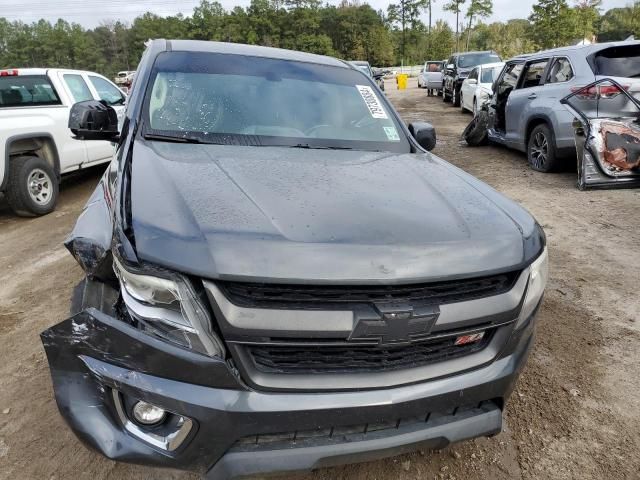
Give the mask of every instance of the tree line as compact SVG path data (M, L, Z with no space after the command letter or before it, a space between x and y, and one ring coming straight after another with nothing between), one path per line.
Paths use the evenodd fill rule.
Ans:
M482 22L493 13L493 0L447 0L443 8L456 14L457 21L453 28L441 19L432 19L433 0L399 0L380 12L359 0L344 0L338 5L321 4L321 0L252 0L249 6L226 10L216 1L202 0L189 16L179 15L162 17L150 12L137 17L130 24L119 21L104 22L98 27L88 29L61 19L54 23L44 20L29 24L0 17L0 68L41 66L82 69L100 72L111 78L117 71L135 69L147 40L153 38L179 38L236 42L285 48L330 55L349 60L368 60L372 65L383 66L421 63L426 59L444 59L454 51L493 49L505 58L515 55L576 42L584 38L597 37L599 41L622 40L631 35L640 36L640 0L636 0L627 7L601 11L601 0L574 0L571 5L565 0L538 0L528 18L489 23Z

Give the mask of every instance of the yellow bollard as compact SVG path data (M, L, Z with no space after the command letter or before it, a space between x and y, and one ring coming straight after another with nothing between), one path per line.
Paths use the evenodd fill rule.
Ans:
M406 89L407 87L408 79L408 75L406 74L397 74L396 77L397 84L397 88L400 90Z

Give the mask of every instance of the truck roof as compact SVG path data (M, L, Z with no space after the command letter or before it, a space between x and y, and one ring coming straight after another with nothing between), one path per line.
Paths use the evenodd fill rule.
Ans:
M80 73L95 74L95 72L86 71L70 69L58 68L5 68L0 70L0 75L4 76L11 75L15 75L19 76L24 75L46 75L50 73L62 72L69 73Z
M210 41L186 40L165 40L161 39L153 42L167 42L163 50L218 53L288 60L319 64L347 68L351 68L340 60L327 56L270 47Z

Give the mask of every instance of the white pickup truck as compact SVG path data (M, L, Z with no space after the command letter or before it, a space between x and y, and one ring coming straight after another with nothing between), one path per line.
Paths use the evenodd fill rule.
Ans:
M86 141L74 139L68 127L68 119L71 106L77 102L87 100L102 100L116 109L120 118L124 112L125 94L109 80L98 74L92 72L58 69L29 68L0 70L0 162L0 192L3 192L11 209L18 215L27 216L42 215L53 211L57 200L61 175L72 171L110 161L113 153L113 145L105 141Z

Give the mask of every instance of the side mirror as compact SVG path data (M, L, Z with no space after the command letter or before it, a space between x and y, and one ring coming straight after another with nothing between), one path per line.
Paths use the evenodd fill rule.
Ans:
M104 101L90 100L75 103L71 108L68 125L74 136L86 140L101 140L116 141L119 135L118 126L118 119L116 111Z
M408 128L411 134L421 147L430 152L436 145L436 134L435 129L430 123L422 122L414 122L409 124Z
M477 83L478 83L476 79L467 79L468 83L471 85L477 85Z
M453 70L455 67L455 65L453 64L447 64L446 68L449 70Z

